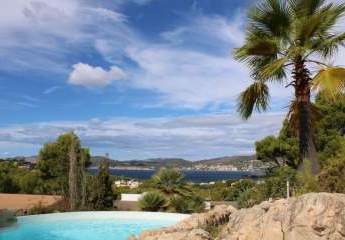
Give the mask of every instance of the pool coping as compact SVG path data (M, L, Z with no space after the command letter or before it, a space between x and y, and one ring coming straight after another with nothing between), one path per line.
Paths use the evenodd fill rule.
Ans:
M70 212L56 213L42 214L22 216L18 217L18 220L44 220L72 220L77 219L88 220L92 219L95 220L99 219L100 220L104 219L113 220L111 219L118 220L138 220L138 221L142 220L163 221L170 221L179 222L191 216L192 215L186 214L175 213L157 212L131 211L82 211L80 212Z

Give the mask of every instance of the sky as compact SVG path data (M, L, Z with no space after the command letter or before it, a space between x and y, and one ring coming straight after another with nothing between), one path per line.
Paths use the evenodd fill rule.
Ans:
M271 86L271 109L266 113L256 114L248 121L242 120L236 111L236 100L241 91L251 83L248 68L232 59L233 48L241 46L244 40L247 9L257 1L252 0L60 0L3 0L0 10L0 87L1 91L0 104L0 157L36 155L44 143L51 141L64 132L73 131L80 137L83 145L89 147L93 155L102 155L109 153L112 158L121 160L166 157L179 157L192 160L254 153L254 142L268 135L277 134L285 115L291 92L278 85ZM339 59L345 59L342 51Z

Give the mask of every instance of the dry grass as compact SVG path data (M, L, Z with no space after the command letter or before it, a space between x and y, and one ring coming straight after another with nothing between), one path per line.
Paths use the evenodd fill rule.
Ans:
M43 207L48 207L57 204L57 203L62 201L62 196L40 195L18 194L6 194L0 193L0 209L10 209L18 211L19 210L25 210L23 211L29 210L39 205Z

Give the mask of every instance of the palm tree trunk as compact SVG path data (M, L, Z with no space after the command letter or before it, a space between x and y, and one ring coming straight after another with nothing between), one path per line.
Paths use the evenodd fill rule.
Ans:
M69 151L69 196L70 206L70 210L75 210L77 206L77 166L76 145L74 137L74 135L72 139L71 138L71 143Z
M81 164L80 168L81 178L81 184L82 188L81 193L81 206L84 210L86 207L86 194L87 196L86 185L87 184L86 182L85 165L85 154L83 150L81 153Z
M294 84L295 88L295 97L297 102L298 114L298 127L299 149L300 167L304 165L303 162L308 159L312 162L312 169L313 173L317 173L319 169L318 162L314 153L312 150L314 149L313 136L312 122L311 115L311 106L310 85L311 79L309 70L306 68L304 60L300 56L295 59L294 70L293 75L295 80Z

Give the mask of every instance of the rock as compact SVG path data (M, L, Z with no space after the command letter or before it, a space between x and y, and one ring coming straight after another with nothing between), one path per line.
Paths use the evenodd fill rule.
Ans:
M15 213L16 212L5 209L0 209L0 228L5 227L6 227L10 226L16 222L16 218Z
M138 238L133 237L129 240L187 240L185 239L194 240L211 240L210 234L205 230L208 226L217 226L228 222L231 214L237 210L230 206L222 205L216 207L212 210L206 213L194 214L190 217L171 227L160 229L162 230L149 231L145 231L140 234Z
M144 232L137 238L132 238L132 240L212 240L211 235L206 231L212 227L221 227L217 240L345 240L345 194L317 193L310 193L299 197L287 199L282 199L274 201L267 201L248 209L237 210L231 207L224 206L220 206L206 213L200 214L195 214L174 226L155 231L148 231Z
M242 209L232 214L227 225L222 230L219 237L216 239L223 240L327 240L336 240L345 239L345 194L315 193L310 193L297 198L283 199L271 203L266 202L249 209Z
M138 239L153 240L187 240L185 239L194 240L211 240L210 234L204 230L202 229L194 229L192 230L180 230L172 232L156 232L158 233L149 232L141 234L139 238ZM136 238L133 238L133 240L137 239Z

